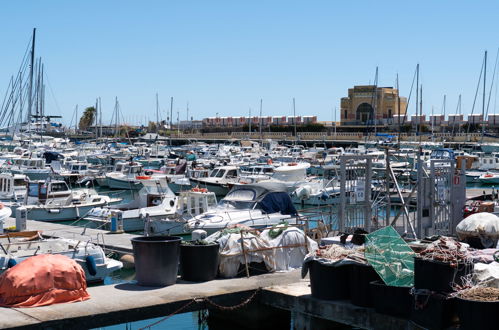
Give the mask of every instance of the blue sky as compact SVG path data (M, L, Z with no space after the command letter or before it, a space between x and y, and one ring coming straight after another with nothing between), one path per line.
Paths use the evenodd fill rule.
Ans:
M317 115L320 120L332 120L332 108L339 107L340 98L346 95L348 88L356 84L366 84L374 80L375 68L379 66L379 85L393 86L398 72L402 96L408 96L416 63L420 63L424 113L441 112L443 94L447 95L447 113L455 113L458 95L462 93L463 113L470 113L484 51L489 50L488 75L490 79L499 42L499 1L493 1L214 1L2 1L0 13L0 92L3 97L11 75L17 71L33 27L37 28L36 56L42 56L55 99L47 93L47 112L63 115L68 123L76 103L81 108L94 104L96 97L101 96L105 122L109 121L117 96L126 120L132 122L155 119L155 93L159 93L161 116L166 119L170 96L174 97L174 112L179 111L181 119L186 119L186 103L195 119L210 116L232 116L247 115L249 107L255 115L263 98L263 115L292 115L292 97L296 98L297 113L303 115ZM495 88L492 95L490 112L494 112ZM414 113L413 103L408 113Z

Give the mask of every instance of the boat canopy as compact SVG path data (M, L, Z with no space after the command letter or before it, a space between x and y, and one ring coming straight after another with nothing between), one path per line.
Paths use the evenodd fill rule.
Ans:
M235 185L223 200L226 201L252 202L256 202L259 209L266 213L275 213L279 212L284 215L297 215L297 212L287 191L287 188L284 184L275 182L259 182L261 183Z

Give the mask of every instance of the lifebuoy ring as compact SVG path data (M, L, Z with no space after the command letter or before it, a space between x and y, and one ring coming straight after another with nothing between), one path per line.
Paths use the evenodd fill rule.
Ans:
M136 176L136 179L141 180L147 180L151 179L151 176Z
M268 165L274 164L273 163L272 159L268 159L267 162Z
M299 165L295 162L291 162L293 163L289 163L288 166L294 166Z

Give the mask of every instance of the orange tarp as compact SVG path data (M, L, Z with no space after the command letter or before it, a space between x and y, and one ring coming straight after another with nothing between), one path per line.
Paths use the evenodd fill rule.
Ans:
M86 290L87 286L84 271L78 263L70 258L62 255L51 255L47 254L30 257L4 272L0 277L0 306L5 307L31 307L44 306L58 303L84 301L90 298Z

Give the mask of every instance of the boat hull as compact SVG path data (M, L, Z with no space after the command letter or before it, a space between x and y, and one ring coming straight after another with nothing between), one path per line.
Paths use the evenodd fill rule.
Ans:
M107 186L112 189L133 190L140 190L143 186L143 185L140 181L136 181L124 180L108 177L107 178Z

